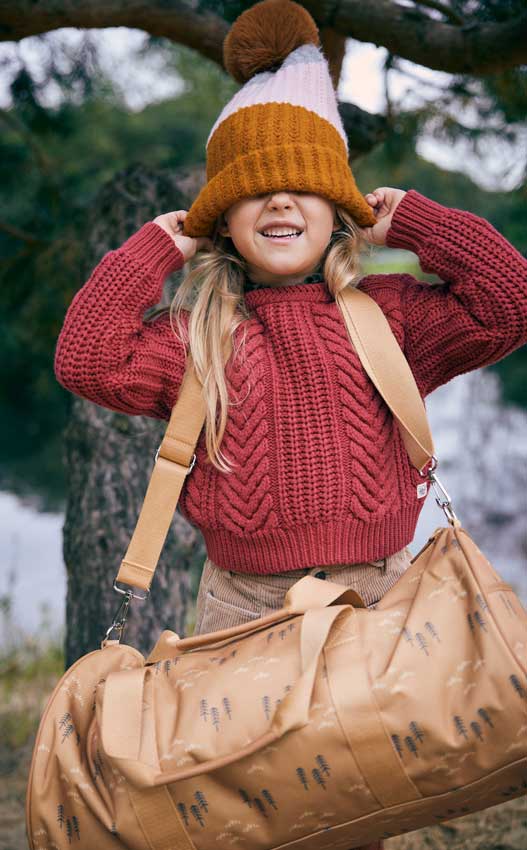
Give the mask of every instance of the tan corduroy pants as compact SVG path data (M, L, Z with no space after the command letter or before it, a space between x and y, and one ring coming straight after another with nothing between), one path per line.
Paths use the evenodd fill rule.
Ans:
M284 597L290 586L307 574L354 588L370 608L387 592L410 565L412 554L407 546L396 553L373 562L306 568L266 575L251 575L218 567L209 558L205 560L197 597L195 634L206 633L226 628L261 617L283 606ZM384 844L382 840L360 847L355 850L383 850Z
M372 562L296 569L291 571L262 575L242 573L218 567L209 558L205 560L196 602L196 624L194 634L205 633L226 628L256 619L282 607L286 591L299 579L308 574L353 588L358 592L368 607L375 604L393 585L410 565L412 552L406 547L396 553Z

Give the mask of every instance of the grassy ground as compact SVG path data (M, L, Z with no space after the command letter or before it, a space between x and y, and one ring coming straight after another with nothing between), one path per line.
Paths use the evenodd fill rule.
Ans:
M385 850L527 850L527 798L525 796L480 812L394 838L385 842Z
M55 642L43 645L26 638L0 657L0 850L27 850L24 807L26 786L35 734L48 697L63 672L63 654L59 643Z

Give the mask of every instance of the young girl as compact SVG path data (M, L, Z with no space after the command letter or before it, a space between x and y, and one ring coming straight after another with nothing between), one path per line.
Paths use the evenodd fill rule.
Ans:
M265 0L240 15L224 42L225 67L244 85L222 111L207 141L207 183L190 208L158 215L101 260L68 309L55 354L56 377L68 390L115 411L167 420L178 396L189 351L203 388L208 413L179 502L181 513L202 532L208 552L198 592L196 633L220 629L260 617L282 606L288 588L306 574L355 588L368 606L374 605L410 565L410 544L425 497L423 479L410 463L395 420L368 377L352 345L334 295L345 287L358 286L380 305L412 369L422 398L455 376L497 361L527 342L527 262L487 221L469 212L447 208L415 191L381 187L362 197L348 165L347 144L326 62L320 50L316 26L306 10L287 0ZM364 242L415 251L423 271L437 274L445 283L424 284L407 274L360 275L358 256ZM166 275L188 265L172 304L144 321L143 312L160 301ZM234 347L225 365L221 344L229 336Z

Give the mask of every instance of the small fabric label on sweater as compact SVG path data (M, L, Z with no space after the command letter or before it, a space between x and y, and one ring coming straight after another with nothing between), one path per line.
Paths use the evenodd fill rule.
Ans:
M417 494L417 498L419 499L425 497L427 494L427 484L425 483L420 483L416 488Z

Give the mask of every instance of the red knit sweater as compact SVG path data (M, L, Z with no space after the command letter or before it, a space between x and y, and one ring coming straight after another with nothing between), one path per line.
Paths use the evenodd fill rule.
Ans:
M244 296L252 316L246 323L246 359L231 357L225 368L231 406L222 449L236 465L233 474L222 473L206 461L204 428L196 449L197 460L184 485L179 504L180 512L203 533L209 558L220 567L261 574L305 567L378 560L410 544L424 500L415 489L423 480L411 464L391 412L367 376L350 341L338 307L324 282L255 289ZM395 211L386 244L416 252L423 271L437 274L445 283L426 284L407 274L372 274L358 284L380 304L411 367L423 398L455 376L498 361L527 342L527 261L485 220L469 212L447 208L410 189ZM165 276L183 265L183 256L165 231L150 221L118 248L106 254L70 304L57 344L54 367L58 381L69 390L112 410L168 420L182 381L186 352L173 334L166 314L149 323L142 322L145 309L160 302Z

